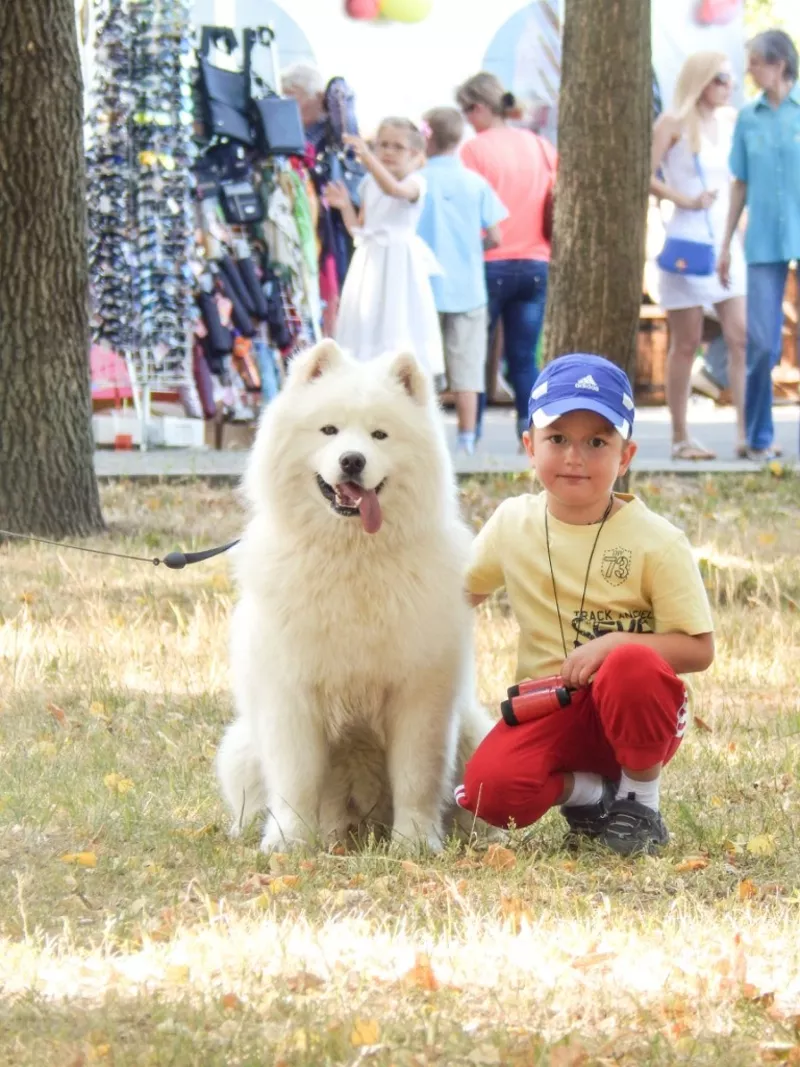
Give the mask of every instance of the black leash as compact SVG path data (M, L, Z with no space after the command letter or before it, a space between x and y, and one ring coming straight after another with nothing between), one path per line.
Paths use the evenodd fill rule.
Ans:
M191 564L203 561L223 553L227 551L239 543L239 539L235 540L224 545L198 552L188 552L174 551L162 558L156 557L143 557L105 550L94 549L12 532L0 529L0 537L4 536L52 545L62 548L89 553L150 563L156 566L162 564L171 569L182 569Z

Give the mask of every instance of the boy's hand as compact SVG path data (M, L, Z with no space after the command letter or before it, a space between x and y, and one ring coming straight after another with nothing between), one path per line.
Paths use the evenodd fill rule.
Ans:
M608 634L592 640L570 652L561 667L560 673L566 686L573 688L578 688L587 685L614 647L615 634Z

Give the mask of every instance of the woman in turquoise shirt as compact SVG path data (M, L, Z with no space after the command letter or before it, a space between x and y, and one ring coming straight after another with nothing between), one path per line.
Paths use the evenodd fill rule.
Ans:
M729 279L731 241L745 204L748 210L745 252L748 265L747 324L748 334L745 414L750 457L758 462L773 459L779 452L774 443L771 371L780 359L783 297L790 260L800 260L800 89L798 85L798 53L790 37L781 30L770 30L755 37L748 45L749 60L748 71L763 94L742 109L737 120L729 166L734 177L727 228L717 267L724 285Z

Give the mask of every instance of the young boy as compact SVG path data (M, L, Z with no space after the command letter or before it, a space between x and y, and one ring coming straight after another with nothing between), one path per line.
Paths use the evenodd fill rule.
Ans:
M507 211L487 181L463 165L456 154L464 132L464 121L459 111L453 108L435 108L425 115L427 164L424 173L427 183L427 195L417 231L432 249L443 270L442 276L432 276L431 281L441 326L449 387L453 391L458 422L458 448L472 455L475 449L478 396L485 389L485 368L488 340L487 295L482 251L499 243L497 224L507 216Z
M679 674L707 670L714 657L713 627L705 589L685 535L633 496L613 493L615 480L628 470L637 448L631 439L635 406L628 376L607 359L575 353L549 363L536 380L529 402L529 428L522 440L544 492L505 500L476 538L466 586L475 605L504 585L519 628L517 680L559 674L572 691L570 704L555 713L513 727L500 720L472 756L456 794L459 804L495 826L529 826L557 803L570 826L570 836L597 838L620 855L654 851L669 840L659 809L660 772L678 748L687 722L687 695Z

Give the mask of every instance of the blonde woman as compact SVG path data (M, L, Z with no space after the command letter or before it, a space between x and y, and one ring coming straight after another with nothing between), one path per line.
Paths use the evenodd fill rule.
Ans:
M671 108L658 118L653 133L651 193L676 205L667 227L667 236L713 244L718 257L725 237L729 200L730 176L728 163L736 114L728 107L734 82L728 58L720 52L698 52L687 59L679 75ZM736 411L737 429L736 454L741 457L748 455L744 411L746 336L746 270L742 248L737 238L731 248L730 286L725 289L716 273L700 276L660 271L661 305L667 313L670 340L666 376L666 395L672 423L672 458L680 460L709 460L716 455L690 436L686 420L692 367L702 340L704 310L713 307L716 311L728 350L730 386Z
M494 75L483 71L464 82L455 94L459 107L477 135L465 144L461 152L462 162L487 180L509 213L499 225L500 243L484 254L489 306L489 336L501 318L503 323L505 358L517 408L517 431L519 436L528 429L527 405L536 374L535 353L544 315L551 246L545 232L544 207L555 177L557 155L554 146L531 131L509 125L506 120L518 116L516 101Z

